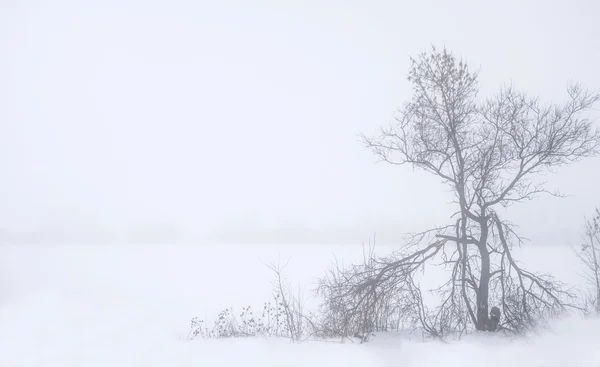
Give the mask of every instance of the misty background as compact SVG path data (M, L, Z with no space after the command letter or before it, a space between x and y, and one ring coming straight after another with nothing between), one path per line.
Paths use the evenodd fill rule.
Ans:
M406 167L376 164L376 157L362 147L357 133L374 133L379 125L392 121L395 110L412 95L406 79L410 57L433 45L450 49L476 69L480 68L481 98L496 92L504 82L549 101L565 99L567 82L576 80L593 89L600 88L600 28L597 23L600 5L597 1L326 1L257 0L185 1L27 1L1 0L0 7L0 241L4 243L361 243L376 233L378 243L398 244L403 233L446 223L451 212L449 190L434 178ZM600 159L594 157L547 175L548 187L572 196L565 199L545 197L511 208L509 219L520 225L522 234L540 245L579 244L583 220L600 202Z

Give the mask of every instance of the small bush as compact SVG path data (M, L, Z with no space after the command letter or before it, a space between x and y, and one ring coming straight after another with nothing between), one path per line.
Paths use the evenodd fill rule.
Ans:
M274 294L272 300L265 302L260 310L255 310L251 306L243 307L239 314L234 313L232 308L225 309L219 313L216 320L210 328L206 321L195 317L191 320L190 331L188 335L188 339L232 338L261 336L290 338L295 341L299 341L308 336L308 331L314 329L310 318L312 314L307 315L303 313L305 303L300 291L296 297L289 290L289 285L285 282L282 267L271 264L269 268L274 271L276 277L273 283ZM315 334L314 330L311 335Z
M233 312L233 308L229 308L225 309L219 313L211 328L206 321L196 317L191 320L190 331L187 339L231 338L242 337L265 336L270 336L285 337L289 336L289 331L286 323L284 319L283 304L277 294L272 301L266 302L258 313L250 306L242 307L241 312L237 315Z

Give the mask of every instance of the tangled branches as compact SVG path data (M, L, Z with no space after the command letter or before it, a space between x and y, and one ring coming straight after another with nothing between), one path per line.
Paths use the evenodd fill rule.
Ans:
M501 330L514 333L523 333L570 309L575 308L575 294L550 275L533 273L523 268L512 256L512 241L519 241L510 224L502 222L494 212L489 218L490 232L484 255L488 258L488 275L483 273L485 266L479 243L474 237L462 243L450 233L455 232L460 225L438 228L410 236L407 243L403 248L387 257L376 257L372 250L361 264L344 267L336 263L320 281L319 292L324 301L323 307L329 334L346 337L360 335L365 340L374 332L400 328L419 329L429 336L440 338L453 334L461 334L475 329L489 331ZM425 291L415 280L428 268L434 266L444 271L447 277L443 283ZM490 313L486 312L484 328L478 328L483 296L493 306ZM425 300L424 291L435 299L433 307ZM482 283L480 279L487 277L487 283Z
M585 222L584 241L579 250L573 250L583 265L585 270L584 277L590 286L590 289L585 296L585 312L591 314L600 315L600 209L596 209L593 217Z

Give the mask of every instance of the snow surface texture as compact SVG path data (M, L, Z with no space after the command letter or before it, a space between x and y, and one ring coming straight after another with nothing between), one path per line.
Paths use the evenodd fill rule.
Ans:
M359 260L362 250L355 246L260 246L120 246L2 246L0 250L0 366L312 366L362 366L566 366L600 366L600 320L566 319L554 325L553 330L527 339L511 339L494 336L469 336L458 342L445 343L419 340L395 334L380 334L367 344L320 342L291 343L282 339L185 340L191 317L212 318L223 308L232 307L236 310L248 305L259 306L270 297L270 274L264 263L292 258L286 271L293 285L306 284L307 293L335 254L347 262ZM574 257L568 248L544 248L542 261L532 262L539 248L520 250L518 255L529 267L538 270L553 270L556 276L572 284L580 282Z

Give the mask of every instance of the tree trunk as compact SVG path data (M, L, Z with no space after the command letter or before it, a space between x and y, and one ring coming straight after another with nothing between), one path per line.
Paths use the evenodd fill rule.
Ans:
M481 259L481 271L479 284L479 288L477 294L477 320L476 329L485 332L488 319L489 297L490 266L490 256L486 248L483 246L479 248Z

